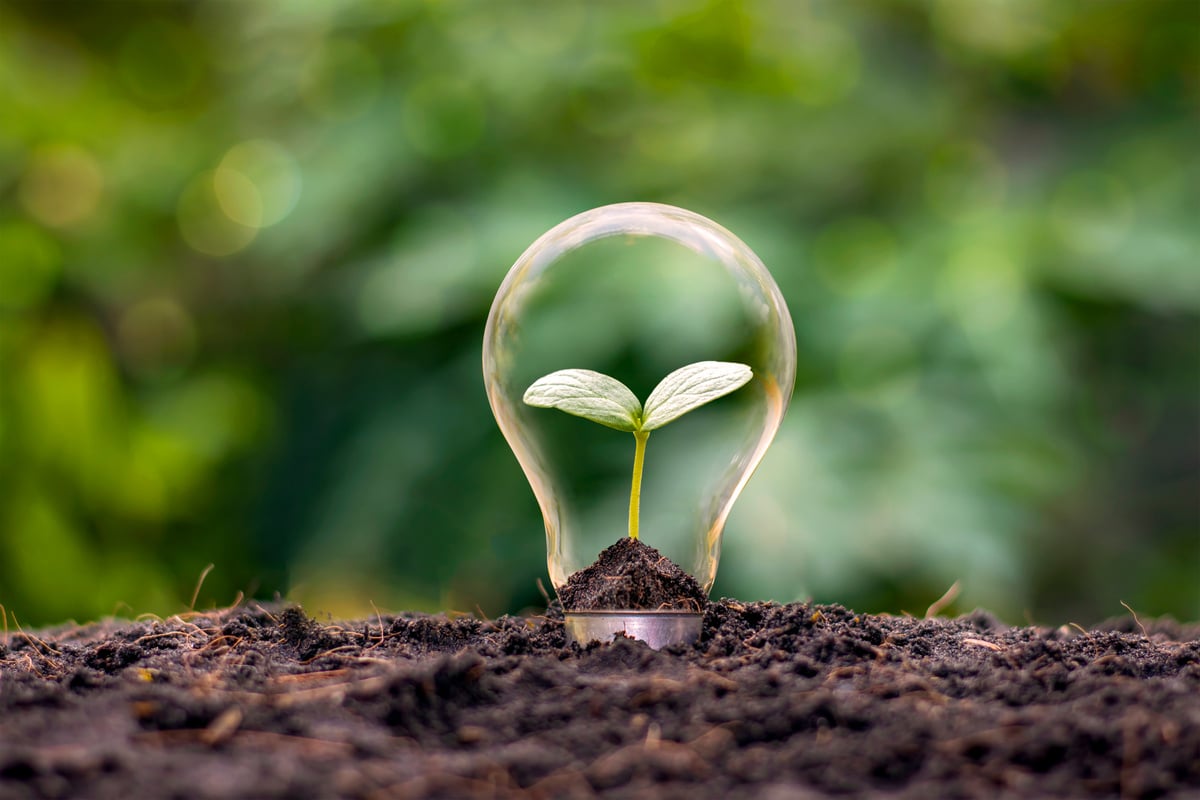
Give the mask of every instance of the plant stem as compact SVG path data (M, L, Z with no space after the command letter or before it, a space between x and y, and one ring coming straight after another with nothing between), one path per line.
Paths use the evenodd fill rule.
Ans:
M639 538L639 522L641 486L646 442L650 431L639 431L633 431L636 443L629 509L629 537L635 540Z

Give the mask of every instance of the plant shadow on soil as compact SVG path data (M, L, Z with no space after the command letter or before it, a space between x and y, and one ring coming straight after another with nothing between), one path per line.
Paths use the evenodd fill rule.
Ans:
M700 642L656 652L633 640L565 646L561 612L493 620L404 614L336 624L317 623L295 607L253 605L150 621L116 621L7 635L0 652L0 797L125 797L804 798L832 795L906 797L1164 797L1200 791L1200 627L1123 618L1086 633L1069 628L1009 628L982 611L951 620L859 615L839 606L722 601L708 605Z

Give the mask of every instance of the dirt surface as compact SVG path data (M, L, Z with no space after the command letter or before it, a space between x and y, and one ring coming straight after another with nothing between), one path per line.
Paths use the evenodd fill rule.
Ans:
M595 563L571 575L566 586L558 592L562 607L568 611L621 609L702 611L708 603L707 597L695 579L655 548L635 539L623 537L602 552Z
M745 798L780 800L829 796L907 798L1198 797L1200 787L1200 630L1166 621L1119 620L1096 630L1007 628L982 612L951 620L857 615L841 607L723 602L710 605L699 644L656 652L633 640L565 648L560 614L493 620L402 615L338 624L318 623L299 610L256 606L152 620L8 634L0 645L0 797L128 798L132 797Z

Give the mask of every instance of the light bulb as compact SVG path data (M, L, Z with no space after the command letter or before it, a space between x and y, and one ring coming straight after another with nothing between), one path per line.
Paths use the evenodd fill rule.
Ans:
M496 294L486 325L483 348L483 373L491 408L534 493L544 519L549 577L560 596L572 575L592 565L603 550L629 535L654 548L693 577L706 598L716 576L723 531L733 505L774 438L791 397L795 374L796 343L791 317L774 279L749 247L714 221L684 209L653 203L624 203L595 208L564 221L541 236L516 260ZM696 638L702 615L695 609L565 609L569 637L582 641L622 631L655 647ZM628 435L652 409L652 391L663 377L689 365L701 371L714 364L743 382L749 366L749 382L724 390L657 430ZM588 378L595 373L611 377L629 410L633 423L605 419L608 405L596 416L525 396L538 379L554 374Z

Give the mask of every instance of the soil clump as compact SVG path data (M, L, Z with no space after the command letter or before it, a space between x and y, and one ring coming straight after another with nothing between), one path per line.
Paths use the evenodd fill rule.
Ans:
M749 603L724 600L707 606L700 641L656 651L624 637L583 647L566 644L561 611L491 620L462 616L386 615L339 623L315 621L297 608L254 605L171 617L13 632L0 637L0 798L456 798L715 798L784 800L828 797L931 798L1153 798L1200 797L1200 627L1125 617L1092 629L1008 627L986 613L935 619L858 614L836 605Z
M559 591L559 600L566 611L624 609L702 612L708 603L707 597L695 579L655 548L635 539L623 537L614 544L604 550L592 565L571 575L566 586Z

